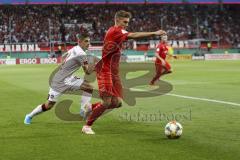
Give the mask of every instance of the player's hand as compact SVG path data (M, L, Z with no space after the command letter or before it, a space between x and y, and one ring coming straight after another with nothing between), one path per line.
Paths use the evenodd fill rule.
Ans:
M166 32L162 30L159 30L154 33L158 36L166 35L167 33Z
M162 66L166 67L164 66L166 66L166 62L163 60L161 60L162 64Z

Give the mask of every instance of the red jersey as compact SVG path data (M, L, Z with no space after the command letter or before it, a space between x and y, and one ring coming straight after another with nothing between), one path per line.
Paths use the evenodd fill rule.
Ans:
M96 69L97 72L102 72L110 74L115 74L115 75L119 73L119 66L121 55L121 51L123 42L127 40L127 37L129 33L121 27L119 26L113 26L111 27L110 27L105 36L104 41L102 52L102 58L100 62L100 63L97 64Z
M160 45L157 46L156 52L161 58L166 59L167 51L168 53L168 48L166 44L167 43L162 42L158 44ZM157 63L161 63L161 62L157 57L155 62Z

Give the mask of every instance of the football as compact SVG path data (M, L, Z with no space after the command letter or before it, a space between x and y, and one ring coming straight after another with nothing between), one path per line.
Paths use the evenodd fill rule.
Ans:
M179 122L175 121L170 121L170 122L166 124L165 129L165 135L170 139L175 139L180 138L181 134L182 136L183 128L182 126Z

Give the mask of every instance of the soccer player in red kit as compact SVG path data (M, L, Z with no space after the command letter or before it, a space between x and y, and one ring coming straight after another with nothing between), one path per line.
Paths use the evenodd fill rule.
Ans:
M104 111L108 109L112 109L121 107L121 100L123 97L122 90L122 86L119 73L119 66L122 46L123 42L129 39L144 38L146 37L166 35L166 32L161 30L154 32L140 32L130 33L125 30L127 28L129 21L131 17L131 13L121 10L115 13L115 25L109 28L105 36L104 41L102 52L102 58L97 64L95 68L96 71L99 90L99 93L102 100L102 103L99 102L92 105L91 112L87 119L87 123L82 127L82 132L86 134L95 134L91 127L95 120L102 115Z
M154 85L157 80L159 80L159 79L162 75L167 74L172 72L171 69L171 68L170 64L166 61L166 57L168 53L167 39L167 35L163 35L162 37L161 35L161 40L158 46L157 47L155 54L156 58L155 63L155 67L156 73L152 80L151 79L150 85Z

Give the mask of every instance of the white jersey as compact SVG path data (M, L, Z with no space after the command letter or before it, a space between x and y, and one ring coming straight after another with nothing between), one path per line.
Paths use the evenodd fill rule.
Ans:
M52 76L50 83L50 87L56 91L61 92L63 92L70 88L71 86L68 85L69 83L70 85L73 80L76 80L76 78L74 79L72 75L75 72L83 65L87 64L88 62L88 60L87 55L79 45L77 45L68 51L67 54L68 54L66 58L59 68ZM79 88L81 87L79 86L78 86Z

